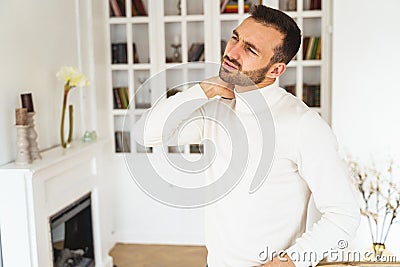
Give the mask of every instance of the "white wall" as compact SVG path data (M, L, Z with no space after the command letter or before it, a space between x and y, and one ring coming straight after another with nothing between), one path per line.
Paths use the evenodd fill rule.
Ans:
M396 154L400 153L400 97L399 70L400 54L398 50L400 42L400 31L398 24L400 1L396 0L386 0L382 2L369 0L353 0L351 1L334 1L333 49L332 126L337 136L342 149L362 159L366 159L370 156ZM387 244L388 249L400 255L400 226L396 224L391 231ZM364 219L363 220L355 244L360 247L368 247L371 243L368 227Z
M0 234L0 267L3 267L2 255L1 244L1 232Z
M15 108L20 107L20 94L24 92L32 92L36 114L35 119L38 136L39 149L43 150L60 144L59 131L63 91L63 82L56 79L56 73L63 65L71 65L79 67L88 77L92 86L88 88L76 88L71 91L68 100L75 107L74 139L79 139L85 130L96 130L100 138L109 137L112 131L104 118L109 114L106 95L108 88L108 62L106 26L107 17L105 1L88 0L0 0L0 90L0 165L14 160L16 147L15 114ZM112 179L104 175L105 181L99 189L101 196L101 208L100 215L102 219L103 243L103 249L108 251L113 244L111 236L112 216L110 212L113 202ZM105 151L104 155L110 155L111 151ZM105 172L105 167L103 162L101 171ZM96 119L100 116L100 124Z
M87 65L79 66L82 61L86 64L87 60L80 60L80 55L87 57L87 46L85 38L78 39L80 28L86 36L85 23L82 28L77 26L75 1L69 0L54 1L50 0L1 0L0 5L0 34L1 38L0 47L0 105L1 109L0 120L0 145L1 149L0 158L0 165L15 159L15 108L20 107L20 94L24 92L32 92L34 101L36 129L39 135L38 139L39 149L45 149L59 144L59 129L61 110L63 82L57 80L55 74L63 65L71 65L84 68L83 72L88 71ZM80 137L84 127L83 114L89 113L83 108L81 87L70 92L69 101L75 106L75 137ZM86 74L92 79L91 73Z

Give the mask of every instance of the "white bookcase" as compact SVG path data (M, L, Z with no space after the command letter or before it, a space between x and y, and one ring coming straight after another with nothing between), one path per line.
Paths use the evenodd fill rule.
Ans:
M245 0L237 0L237 10L232 13L220 13L220 2L205 0L141 0L146 11L147 15L143 16L133 15L131 11L137 4L138 0L116 0L125 3L124 16L110 16L108 22L110 46L110 70L112 83L108 92L113 108L114 129L116 133L115 151L128 153L155 152L158 148L144 148L137 145L132 137L133 133L127 132L125 138L121 138L120 132L129 128L151 104L155 103L159 96L164 94L181 80L203 80L207 75L204 62L190 62L188 53L193 43L204 43L204 57L200 60L208 62L220 62L221 54L221 40L228 41L234 28L248 15ZM290 0L262 0L263 4L283 10L296 20L302 31L303 37L319 37L323 40L321 48L321 59L307 60L303 58L303 52L306 48L302 45L296 59L289 64L286 72L279 80L279 84L283 87L291 86L297 96L302 98L306 85L319 85L319 104L314 108L329 124L330 120L330 45L331 41L330 32L330 4L328 0L322 0L321 9L310 10L311 0L294 0L295 9L291 11L286 11ZM114 94L114 88L126 88L128 96L132 101L128 108L118 108ZM164 72L162 82L154 86L147 86L138 91L139 86L148 78L160 72ZM126 60L117 60L112 51L113 45L118 43L126 44ZM181 152L188 154L200 152L198 145L191 145L180 148L172 147L168 151L172 153ZM181 57L178 62L174 62L174 49L172 45L176 43L180 44L179 50ZM121 142L126 144L125 149L121 149ZM188 86L173 89L185 90ZM108 11L112 12L111 4ZM124 122L128 127L123 127Z

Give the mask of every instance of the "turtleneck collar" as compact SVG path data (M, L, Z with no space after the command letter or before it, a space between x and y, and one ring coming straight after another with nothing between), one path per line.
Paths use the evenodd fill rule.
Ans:
M243 113L256 113L264 111L269 108L270 108L284 95L286 91L278 86L278 82L274 82L274 83L265 87L244 92L237 92L235 88L235 108L236 112Z

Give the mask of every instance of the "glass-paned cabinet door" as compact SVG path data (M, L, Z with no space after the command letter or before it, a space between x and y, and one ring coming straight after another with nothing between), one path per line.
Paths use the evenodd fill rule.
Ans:
M179 22L169 22L165 23L164 27L165 31L165 41L164 39L165 46L164 46L166 58L165 59L165 63L181 63L182 61L182 22L177 21Z
M152 101L152 91L151 84L148 79L150 78L150 71L148 70L135 70L133 75L134 93L134 99L135 109L146 109L151 107Z
M146 63L150 63L149 39L149 27L148 23L134 23L136 24L132 24L132 48L131 59L133 64Z
M206 75L206 70L204 69L199 69L201 68L195 69L194 68L188 70L188 81L191 81L186 85L189 87L193 86L198 83L202 81L207 78ZM189 146L188 153L193 154L202 154L204 150L203 145L204 144L190 144Z
M287 91L295 96L299 95L298 94L297 82L297 78L296 71L297 71L296 67L288 67L282 76L279 77L279 85Z
M182 15L182 4L180 0L164 0L164 11L164 16L178 16ZM159 0L159 1L163 1L163 0Z
M139 142L134 141L134 146L133 151L136 153L153 153L153 147L146 147L141 144L137 143ZM134 116L135 122L139 120L140 119L142 114L138 114Z
M303 35L302 52L302 56L303 60L322 60L322 43L323 41L321 37L321 25L322 21L320 17L313 18L303 18Z
M131 134L130 130L131 122L130 123L131 118L130 116L122 115L115 115L114 118L114 132L115 148L115 152L118 153L130 153L131 151Z
M279 3L279 10L286 11L297 11L297 1L299 0L280 0Z
M184 69L180 68L170 68L166 70L165 80L166 79L165 83L166 85L166 98L170 97L178 92L180 92L186 89L186 80L184 77Z
M126 25L124 24L111 24L110 27L110 35L111 41L110 45L111 53L111 64L127 64L128 62L127 36L126 31Z
M303 70L302 100L310 107L314 107L317 108L321 107L321 89L320 91L321 83L321 69L318 65L313 67L304 67Z
M188 22L187 25L187 34L186 32L187 40L187 46L188 50L187 55L187 62L195 62L204 61L205 59L205 53L204 30L204 22L200 21L194 21L192 22Z
M127 70L112 70L112 91L110 95L111 98L112 96L113 102L113 109L116 110L124 109L128 109L129 105L130 94L129 91L129 75Z
M203 0L194 0L196 1L190 0L180 0L182 1L186 1L186 14L189 15L203 15L204 13L204 5Z
M182 16L190 15L203 15L204 13L204 5L203 0L164 0L164 15L167 16L179 16L184 15Z

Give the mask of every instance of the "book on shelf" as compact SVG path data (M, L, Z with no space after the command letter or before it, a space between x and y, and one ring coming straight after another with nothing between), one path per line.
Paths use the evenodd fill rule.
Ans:
M204 43L198 43L196 42L192 44L188 52L188 61L191 62L195 61L199 61L204 51Z
M133 62L136 63L140 63L138 53L136 46L135 42L134 44L133 42Z
M320 107L320 85L318 84L303 84L303 93L302 98L303 102L307 104L307 106L312 107ZM289 84L291 85L286 85L282 87L288 92L296 96L296 85L294 84Z
M303 87L303 102L304 102L310 107L320 107L320 85L318 84L311 85L309 84L304 84Z
M225 8L224 13L238 13L238 5L236 4L227 4ZM244 11L246 14L249 10L249 4L244 4Z
M238 13L238 0L220 0L220 13ZM262 0L244 0L244 5L243 5L245 14L246 13L249 12L250 8L251 5L256 4L261 4L262 2Z
M303 60L310 60L321 59L321 44L322 40L321 37L316 36L313 36L309 37L304 37L303 42Z
M220 0L220 13L223 13L225 9L227 4L228 4L229 0Z
M205 61L205 57L204 48L201 54L201 55L197 61Z
M184 153L184 146L168 146L168 153Z
M126 64L127 62L127 44L125 43L112 43L112 64Z
M286 5L286 10L284 11L296 11L297 9L297 0L287 0Z
M126 153L131 151L130 138L130 132L128 131L115 131L115 151L118 153Z
M203 144L190 144L190 153L198 153L203 154L204 152L204 148Z
M322 40L320 37L319 39L316 51L315 58L316 60L320 60L321 58L322 41Z
M315 37L310 37L310 39L308 43L308 45L306 49L306 54L305 58L306 60L310 60L311 58L312 52L314 45L315 41Z
M284 88L287 92L292 94L292 95L296 96L296 85L285 85Z
M129 97L128 88L126 87L115 87L117 88L113 88L114 109L128 109L129 107Z
M112 64L124 64L128 63L127 48L127 44L125 43L112 43L111 48L112 46ZM133 62L135 63L139 63L139 58L135 43L133 43Z
M110 16L114 16L118 17L121 16L125 16L125 0L109 0L110 8Z
M303 49L302 47L303 51L302 49L303 55L303 60L306 60L307 53L309 45L310 45L310 41L311 37L307 36L303 38Z
M321 0L309 0L309 10L321 10L322 6L321 4Z
M310 59L316 59L316 54L319 43L320 37L315 37L314 44L312 48L311 55Z
M143 0L132 0L132 16L146 16L148 15L145 7L142 1Z
M118 92L117 88L113 88L113 109L121 109L122 107L122 101L119 96L118 93Z

